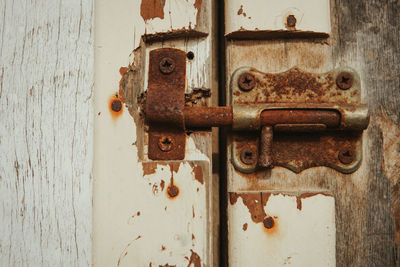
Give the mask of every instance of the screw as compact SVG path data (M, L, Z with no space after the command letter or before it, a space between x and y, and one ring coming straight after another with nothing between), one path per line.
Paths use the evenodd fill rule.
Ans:
M353 83L353 77L350 73L346 72L343 72L339 74L336 79L336 83L339 88L343 90L346 90L352 87Z
M255 86L255 79L254 75L253 75L249 73L244 73L239 77L239 81L238 81L240 89L244 91L248 91L252 90Z
M164 57L166 58L162 58L159 64L160 71L164 74L169 74L173 72L175 68L175 64L174 60L168 57Z
M265 228L270 229L274 227L275 223L273 218L272 217L268 217L264 219L263 222Z
M288 15L286 21L287 19L287 27L295 27L296 25L296 21L297 23L296 17L293 15Z
M257 153L254 147L245 147L247 148L243 148L240 155L240 158L243 163L247 165L252 165L256 163L257 161Z
M122 104L120 100L113 100L111 105L111 109L116 112L119 112L121 109L122 108Z
M349 164L353 162L354 160L354 152L350 149L344 149L340 151L338 157L341 163L345 164Z
M173 138L170 136L163 136L159 138L158 145L159 149L164 152L167 152L171 150L173 146Z
M171 184L168 188L167 191L169 196L173 198L174 197L175 197L179 194L179 190L178 187L174 186L176 185Z

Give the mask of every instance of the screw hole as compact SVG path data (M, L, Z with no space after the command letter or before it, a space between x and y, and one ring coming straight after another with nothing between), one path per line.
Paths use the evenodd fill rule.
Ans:
M193 60L194 58L194 53L191 51L190 50L187 54L187 58L190 60Z

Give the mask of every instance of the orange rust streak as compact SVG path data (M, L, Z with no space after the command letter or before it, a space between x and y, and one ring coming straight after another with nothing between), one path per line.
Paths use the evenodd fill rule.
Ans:
M302 210L302 199L312 197L320 194L323 195L332 197L332 195L325 193L321 192L313 193L309 192L311 193L304 193L299 196L296 197L297 207L298 210Z
M189 250L191 251L191 255L188 266L201 267L201 259L199 255L195 252L193 250Z
M194 6L197 10L196 20L196 24L198 24L199 21L200 11L202 4L202 0L195 0Z
M109 99L108 104L109 110L111 115L113 119L117 119L118 118L122 115L123 111L123 102L121 98L117 95L112 95Z
M164 6L166 1L164 0L142 0L140 9L140 14L145 21L159 17L158 18L164 19Z

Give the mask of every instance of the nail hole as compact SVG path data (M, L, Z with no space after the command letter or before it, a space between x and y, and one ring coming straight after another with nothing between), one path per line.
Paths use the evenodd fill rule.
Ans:
M187 58L190 60L194 59L194 53L191 51L190 50L187 54Z

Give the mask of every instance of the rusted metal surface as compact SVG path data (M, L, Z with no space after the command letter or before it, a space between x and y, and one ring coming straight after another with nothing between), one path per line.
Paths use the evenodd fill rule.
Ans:
M285 72L279 73L264 73L253 68L243 67L234 72L231 82L232 104L255 104L278 103L316 103L357 104L360 102L361 88L359 77L352 69L343 68L334 70L326 73L313 73L305 72L297 68L293 68ZM256 84L254 89L250 91L244 92L236 85L239 78L244 73L249 73L254 75ZM341 90L336 83L336 78L342 72L353 73L353 82L352 87L348 90Z
M337 85L340 89L345 90L346 90L352 87L353 81L353 77L350 73L346 72L343 72L338 75L337 74L336 83Z
M257 162L258 154L257 150L255 146L246 146L248 147L244 147L240 152L240 159L244 164L249 165L253 165Z
M296 15L288 15L286 18L286 27L291 30L294 30L296 25L297 20L295 16Z
M172 160L170 159L180 160L184 159L185 144L184 119L183 111L185 103L184 95L185 91L186 67L186 53L181 50L170 48L163 48L150 51L148 88L145 111L146 113L146 119L149 124L149 135L148 158L155 160Z
M233 116L231 107L185 107L184 111L185 123L186 127L200 127L198 128L204 127L206 128L211 127L228 126L232 124L232 118Z
M112 118L115 119L116 119L122 115L123 111L123 99L119 94L115 94L111 96L108 102L109 110Z
M362 158L361 139L362 131L368 124L368 115L360 104L360 83L358 75L350 69L338 69L323 74L307 73L295 68L282 73L270 74L261 72L252 68L245 67L238 69L231 77L231 104L234 108L233 117L235 121L235 110L241 107L252 116L261 110L260 121L254 121L255 128L267 125L272 125L274 130L273 139L270 133L257 135L246 132L235 132L232 145L232 161L235 168L241 172L247 173L256 172L258 166L242 164L241 155L242 148L252 146L258 148L257 153L262 157L259 164L261 167L265 156L276 166L285 167L297 173L308 168L320 166L327 166L344 173L354 172L359 166ZM255 78L255 88L250 91L243 91L238 84L241 76L248 73L252 74ZM343 73L347 73L344 81L352 85L346 90L342 90L336 82L337 78L342 80ZM300 107L311 107L315 105L330 105L337 107L330 109L304 109ZM246 124L251 123L248 117L244 116L243 120ZM355 124L347 129L353 129L352 131L346 130L346 125ZM287 106L288 110L280 109L281 105ZM248 110L247 106L254 107L252 111ZM347 80L349 74L353 79ZM360 119L360 126L357 124Z
M264 126L262 129L260 139L260 150L259 154L258 165L261 167L269 168L273 167L273 156L272 152L273 140L273 130L271 126Z
M252 90L255 86L255 76L250 73L244 73L239 77L238 84L240 89L244 91L248 91Z
M273 126L279 124L323 124L330 128L334 128L340 125L340 114L333 110L309 110L299 109L293 110L277 109L275 110L265 110L260 115L260 122L261 126ZM233 125L233 114L232 107L185 107L184 111L185 123L185 127L216 127Z

